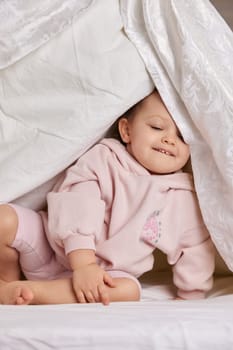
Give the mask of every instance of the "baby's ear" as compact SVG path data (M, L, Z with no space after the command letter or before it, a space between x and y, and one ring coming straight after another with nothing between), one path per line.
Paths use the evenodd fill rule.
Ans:
M123 117L119 120L118 125L118 127L119 133L123 142L127 144L130 142L130 138L129 127L128 119Z

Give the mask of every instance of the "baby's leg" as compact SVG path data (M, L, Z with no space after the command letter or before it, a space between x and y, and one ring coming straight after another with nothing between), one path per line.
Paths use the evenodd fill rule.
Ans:
M31 289L27 286L26 286L20 283L24 281L8 282L0 281L0 304L13 305L23 305L30 304L33 299L33 293Z
M140 299L140 291L137 284L131 279L125 278L115 278L114 281L117 287L113 288L108 287L110 302L129 301L139 301Z
M50 245L47 239L41 215L31 209L9 204L9 205L16 213L18 220L17 230L14 241L12 242L11 247L17 251L19 255L19 261L21 269L27 280L52 280L64 273L66 269L57 260L55 254Z
M0 280L5 281L10 281L19 280L20 276L19 258L18 253L15 249L11 247L12 242L14 241L17 230L18 224L18 219L16 214L13 208L3 203L0 207Z
M114 282L116 286L115 288L108 287L110 302L113 301L139 301L141 296L141 286L138 280L134 277L128 273L123 271L118 271L114 270L112 271L108 271L108 272L114 280Z
M76 297L73 290L72 283L72 279L67 278L65 279L61 279L45 281L16 281L8 283L0 283L0 304L26 305L29 304L66 304L77 303ZM114 278L116 286L115 288L106 287L109 294L110 302L119 301L138 301L140 298L140 289L139 284L130 278L120 277Z
M64 304L77 303L77 302L72 286L72 279L59 279L58 280L28 281L15 281L7 283L5 282L0 282L0 304L13 305L25 305L32 304L36 305L51 304Z

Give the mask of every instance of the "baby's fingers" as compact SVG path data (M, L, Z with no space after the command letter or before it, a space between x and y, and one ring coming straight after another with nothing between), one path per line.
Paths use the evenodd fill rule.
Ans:
M99 301L99 297L98 292L97 290L96 293L91 292L93 291L78 291L76 294L77 301L80 303L94 303Z
M115 285L113 278L106 272L105 272L104 276L103 280L104 278L104 283L108 285L110 287L116 287L116 283Z
M108 305L110 301L109 298L109 294L107 289L105 285L104 284L100 284L98 287L99 294L99 298L101 302L105 305Z
M86 303L87 302L84 294L81 290L80 290L76 292L76 296L78 303Z
M94 303L98 301L98 294L96 298L95 294L90 291L88 292L86 292L85 295L87 302L92 303Z

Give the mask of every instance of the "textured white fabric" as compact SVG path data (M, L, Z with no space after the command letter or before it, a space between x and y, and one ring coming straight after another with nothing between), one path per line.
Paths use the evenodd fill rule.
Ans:
M91 5L94 0L64 0L39 0L0 0L0 69L5 68L23 57L27 54L36 49L60 32L64 30L67 26L71 24L72 20L79 15Z
M191 148L193 170L195 183L204 219L217 248L231 270L233 270L233 129L233 33L208 0L178 0L121 0L121 7L126 33L135 45L143 58L149 72L169 109Z
M108 306L104 306L100 304L32 306L0 306L0 348L14 350L46 350L50 349L65 350L120 350L124 349L131 350L216 350L231 350L233 342L233 315L232 311L233 305L232 287L233 277L219 278L216 282L214 290L208 299L200 301L182 301L168 300L174 296L169 282L155 285L144 284L142 292L143 298L141 302L131 302L113 303Z
M20 55L41 44L40 47L18 60L19 51L15 52L15 63L0 71L0 201L11 201L17 198L17 203L37 209L41 206L47 192L55 182L54 176L70 164L86 149L98 140L115 119L132 105L152 91L154 86L142 60L134 46L128 39L123 31L118 1L114 0L93 1L87 10L81 12L65 30L55 36L52 22L59 24L56 14L66 8L60 24L70 21L71 2L77 11L85 1L47 1L25 2L25 7L33 8L33 2L42 12L35 12L33 18L35 19L34 30L38 26L38 39L29 44L26 38L22 43ZM12 6L23 9L22 1L5 2L7 7ZM51 39L42 45L41 27ZM45 20L42 10L52 11L46 24L42 25ZM6 19L0 26L8 25ZM30 27L25 26L27 35ZM41 5L47 3L47 10ZM25 16L31 14L30 10ZM29 195L25 194L33 190Z

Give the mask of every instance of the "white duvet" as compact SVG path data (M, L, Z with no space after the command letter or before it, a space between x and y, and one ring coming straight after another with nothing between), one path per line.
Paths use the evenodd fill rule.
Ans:
M134 103L150 92L155 84L190 146L195 183L204 219L216 246L229 267L233 271L233 83L233 36L230 29L207 0L120 0L121 12L117 0L55 2L56 8L51 11L51 2L43 0L43 8L38 5L31 40L24 40L7 56L12 44L8 39L0 40L0 47L6 49L0 59L0 200L7 201L18 199L24 205L38 207L42 204L46 191L51 187L55 176L72 162L87 148L100 138L114 120ZM32 23L28 22L28 13L18 6L19 0L11 3L10 17L20 15L25 17L23 31L19 25L7 29L22 39L32 33ZM63 26L57 25L61 20L57 14L61 15ZM18 198L31 191L30 196ZM8 6L4 1L1 6Z
M39 1L33 0L25 2L20 0L11 2L0 2L0 18L9 18L0 23L1 34L0 41L0 179L0 201L11 201L17 198L22 205L38 208L42 205L46 193L54 183L54 177L75 160L83 152L101 137L114 120L132 105L152 91L153 83L136 49L123 32L123 28L118 1L110 0L92 1L88 0L76 1L47 0ZM18 199L29 192L30 194Z
M233 270L233 71L232 67L233 59L233 36L232 32L208 0L201 0L194 2L190 0L143 0L121 1L123 18L127 34L139 51L154 82L190 146L195 184L204 220L219 251L224 258L230 269Z

